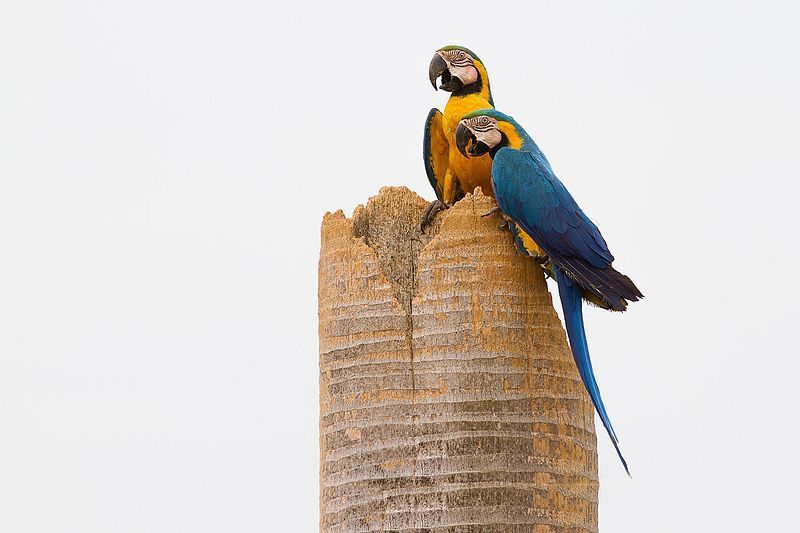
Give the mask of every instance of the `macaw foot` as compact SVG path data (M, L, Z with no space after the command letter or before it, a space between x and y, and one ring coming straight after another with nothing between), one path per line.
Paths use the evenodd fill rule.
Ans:
M436 215L441 211L448 209L450 206L437 199L430 203L423 214L419 225L420 231L424 233L425 229L430 225L431 225Z
M553 278L553 275L551 271L551 266L549 258L545 253L541 252L540 253L532 254L531 257L539 264L543 271L546 279Z
M493 207L488 211L481 215L482 219L484 217L491 216L491 215L500 211L500 209L499 205L496 205Z
M511 218L502 212L499 206L496 205L488 211L481 215L482 218L492 215L499 212L503 220L499 226L500 229L507 227L510 231L514 222Z
M513 225L516 223L510 217L504 214L502 214L502 216L503 222L500 223L498 227L502 229L504 228L508 228L508 230L513 232Z

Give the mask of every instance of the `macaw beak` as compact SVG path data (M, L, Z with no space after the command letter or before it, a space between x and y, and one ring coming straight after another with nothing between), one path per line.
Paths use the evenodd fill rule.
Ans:
M465 157L474 157L481 156L490 152L491 149L489 145L482 141L479 141L473 131L462 123L459 124L456 129L455 135L456 141L456 145L460 153ZM470 148L466 150L467 145L472 141Z
M447 64L441 56L437 53L436 53L430 63L429 68L429 78L432 85L434 89L438 90L436 83L437 78L447 71Z
M473 143L473 148L476 141L476 137L470 128L469 128L462 123L459 123L456 129L455 135L457 150L465 157L470 157L467 153L466 148L471 140Z
M434 56L429 67L429 78L434 88L437 89L436 85L436 81L441 75L441 83L438 88L442 89L449 92L454 92L462 88L464 84L458 77L451 74L445 60L437 53Z

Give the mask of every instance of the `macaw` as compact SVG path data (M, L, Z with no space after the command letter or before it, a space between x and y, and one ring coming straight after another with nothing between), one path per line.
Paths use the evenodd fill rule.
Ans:
M485 66L475 53L464 47L452 45L437 50L429 66L429 80L437 91L437 79L441 78L440 88L451 93L443 113L435 108L431 109L426 120L423 141L423 157L427 175L437 197L424 212L420 225L422 231L430 224L437 213L451 205L480 186L484 194L493 196L491 181L491 158L487 156L466 157L456 149L455 131L461 118L471 111L495 107ZM541 265L548 259L531 238L512 221L506 221L520 252L535 258Z
M461 46L446 46L436 51L429 67L429 80L437 91L436 81L441 77L439 88L452 93L442 113L436 108L431 109L426 119L423 142L423 157L427 175L438 199L429 205L422 219L421 229L428 225L436 214L480 186L486 194L491 194L491 159L487 156L464 157L455 147L455 131L460 119L471 111L494 107L487 71L482 62L473 52Z
M492 160L491 179L495 198L501 211L525 232L547 257L546 267L557 282L570 348L582 381L626 471L630 476L627 464L619 448L619 442L603 403L590 360L582 313L582 297L608 310L624 311L629 303L644 297L629 278L612 267L614 258L598 228L584 213L553 171L551 166L535 142L513 118L492 108L467 113L460 121L456 129L456 148L465 156L481 157L488 155Z

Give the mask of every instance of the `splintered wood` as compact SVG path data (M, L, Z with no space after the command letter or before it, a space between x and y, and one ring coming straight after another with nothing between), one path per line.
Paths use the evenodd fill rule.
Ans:
M534 261L516 252L509 232L499 228L500 216L480 217L495 204L477 190L441 215L423 235L417 226L427 202L406 188L385 188L349 219L340 212L324 215L319 270L320 422L320 532L333 533L378 531L505 532L597 531L597 463L593 408L583 388L541 270Z

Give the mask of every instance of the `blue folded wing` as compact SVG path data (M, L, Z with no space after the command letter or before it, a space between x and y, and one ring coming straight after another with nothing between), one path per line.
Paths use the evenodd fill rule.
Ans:
M530 235L555 264L564 270L585 289L599 298L605 308L620 311L625 310L628 301L636 301L643 296L630 279L610 266L614 258L598 228L582 211L560 180L555 176L549 163L537 148L525 151L506 147L499 150L493 159L492 174L493 187L497 201L504 213L513 219L524 231Z
M553 173L549 164L541 153L503 148L495 155L492 169L494 190L501 208L509 216L520 224L551 256L580 258L596 268L606 268L614 259L604 239L595 225L583 212L561 182Z

